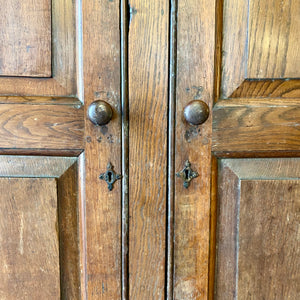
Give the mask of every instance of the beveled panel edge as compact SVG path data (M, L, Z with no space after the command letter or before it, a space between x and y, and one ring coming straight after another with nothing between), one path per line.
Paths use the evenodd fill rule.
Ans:
M48 105L72 105L77 108L81 107L82 106L82 102L76 97L61 97L33 96L6 96L0 95L0 104L24 104L37 105L41 104Z
M228 98L281 98L285 101L286 98L300 98L300 79L296 78L267 79L257 79L245 78L243 82L236 88Z
M58 178L75 163L77 163L77 157L63 157L41 156L27 156L5 155L0 155L0 177L19 177L26 178L24 177L35 178L37 177L42 178L50 178L48 177Z
M240 194L239 192L240 180L236 173L231 168L224 164L224 160L218 160L217 165L217 173L218 186L217 190L216 223L216 245L215 271L214 294L216 299L221 295L227 299L234 299L234 292L236 288L238 272L238 241L234 238L238 234L239 202ZM229 201L230 198L233 201ZM225 201L220 201L222 199Z
M268 179L272 180L279 179L300 179L300 158L292 157L287 158L240 158L236 159L232 158L224 159L218 159L223 163L223 167L227 167L231 169L236 175L240 180L261 180Z

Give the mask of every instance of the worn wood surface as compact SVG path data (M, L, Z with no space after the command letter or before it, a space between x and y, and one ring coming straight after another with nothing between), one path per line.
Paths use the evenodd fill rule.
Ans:
M1 267L0 298L5 299L60 299L59 245L57 230L57 202L56 183L55 179L23 178L0 178L0 247Z
M273 80L245 80L233 93L230 97L235 98L283 98L283 102L287 98L300 98L300 80Z
M239 179L235 173L228 167L219 168L218 179L218 198L217 219L218 229L216 235L216 252L217 256L215 280L215 292L214 299L222 299L225 295L230 299L235 299L236 295L236 278L237 268L236 263L237 251L238 251L236 241L237 232L236 223L238 215L238 209L237 202ZM234 199L230 201L227 199Z
M57 183L58 211L59 246L60 266L60 276L61 298L64 299L80 299L80 267L79 244L79 221L78 214L79 210L78 195L78 165L75 163L58 178Z
M219 166L219 190L217 250L217 265L215 299L222 299L226 298L248 299L264 297L266 298L299 299L299 291L297 287L299 280L299 242L297 238L297 227L299 223L299 176L300 160L295 158L287 158L285 159L222 159Z
M280 78L299 78L300 57L298 49L299 47L299 42L297 38L299 27L300 6L298 0L284 1L273 1L269 0L261 1L256 0L248 2L235 0L224 0L222 38L222 70L221 97L226 98L233 94L239 88L239 94L241 91L254 92L254 96L270 96L265 89L271 94L275 88L275 97L282 93L288 88L288 93L287 97L299 96L298 88L294 91L294 87L291 88L291 83L286 83L276 79ZM243 84L244 80L249 78L260 79L265 79L275 78L274 82L266 81L263 86L259 82L257 88L256 83L251 82L251 87L248 82L243 89L239 87ZM234 94L235 97L241 96L243 97L252 96L244 94L240 95ZM256 93L252 89L256 88ZM283 91L279 90L283 87Z
M83 120L83 108L78 108L67 105L37 105L15 104L0 104L0 136L1 134L0 148L4 149L8 148L13 149L19 148L24 149L61 149L65 150L80 149L84 149L83 131L84 127Z
M59 0L45 1L28 0L24 1L15 0L3 3L6 6L1 8L1 20L0 39L8 38L5 34L11 26L14 32L8 32L11 44L20 46L20 56L25 50L24 59L16 59L14 51L8 51L9 43L5 44L0 40L5 54L5 61L1 59L1 66L6 64L6 61L10 62L11 72L18 76L24 68L23 66L35 66L35 60L40 61L40 65L45 65L50 71L46 78L40 78L41 74L34 75L32 72L23 76L30 76L30 77L6 77L13 74L0 74L7 75L0 78L0 94L6 95L55 96L74 96L77 92L77 77L79 76L78 67L80 63L78 52L80 48L79 45L80 40L77 35L78 33L76 26L80 24L80 15L76 11L79 2L70 0L62 1ZM38 76L36 79L31 76ZM8 23L4 20L9 19Z
M219 10L218 18L223 18L223 26L216 35L222 35L222 62L219 61L222 65L221 83L220 92L220 97L225 98L229 97L241 84L247 76L247 54L248 50L247 45L248 9L248 1L232 0L224 0L223 8L223 15Z
M300 16L300 4L298 0L283 1L263 0L265 1L255 0L251 0L249 7L249 33L248 42L249 56L247 62L247 78L299 78L300 62L300 54L299 50L300 46L299 33L300 24L299 20Z
M0 155L0 177L50 177L59 178L63 174L76 162L77 158L71 157L56 157L34 156L26 156L4 155Z
M300 278L299 270L300 266L300 242L297 235L300 218L299 207L300 209L300 180L242 180L241 185L239 224L238 291L239 299L263 298L276 299L299 299L300 295L300 290L299 286ZM252 197L253 193L256 197Z
M0 177L19 178L25 177L28 178L57 178L57 191L55 187L57 198L55 205L57 201L57 212L58 218L55 224L55 236L57 231L59 235L59 248L60 284L61 294L63 298L79 299L80 288L79 255L79 222L77 217L80 203L78 192L78 177L77 173L78 167L77 158L63 157L27 156L15 156L2 155L0 158ZM27 189L18 188L22 193L23 197L30 199L30 195L27 194ZM31 220L34 224L34 219L29 219ZM31 296L35 297L34 292Z
M129 193L129 268L130 280L129 299L164 299L165 289L165 246L166 224L166 200L167 134L168 76L168 47L169 1L163 0L148 2L140 0L130 1L132 16L129 32L129 146L129 172L130 176Z
M52 73L51 66L51 0L45 0L41 1L35 0L29 0L25 1L19 0L1 1L0 22L0 76L19 76L42 77L50 77Z
M254 99L239 99L229 101L227 100L221 101L214 107L213 136L213 143L212 150L216 152L252 152L254 156L256 152L296 151L299 150L300 142L299 124L300 114L300 109L298 99L288 99L282 100L278 99L264 100L258 101Z
M176 176L175 183L174 254L174 299L206 299L208 295L208 277L210 209L211 146L211 115L203 125L193 126L187 123L183 117L183 110L186 104L193 100L202 100L212 107L213 100L214 68L215 22L215 5L210 1L190 1L178 1L177 65L176 119L175 156L175 167L176 173L182 169L186 160L190 160L192 169L198 172L199 176L192 181L188 189L184 188L182 180Z
M78 98L74 97L52 97L38 96L40 97L34 96L0 96L0 104L31 104L38 105L36 104L53 105L71 105L76 108L79 108L82 104L82 103Z
M107 164L111 162L116 173L121 174L121 168L120 91L120 48L119 1L95 1L83 0L82 4L83 10L83 66L85 111L92 102L99 99L107 101L113 107L113 118L107 126L94 126L87 118L85 124L85 137L86 141L85 152L85 188L86 214L86 258L86 290L88 299L119 299L121 294L121 181L116 182L112 191L109 191L106 182L99 179L99 174L106 171Z

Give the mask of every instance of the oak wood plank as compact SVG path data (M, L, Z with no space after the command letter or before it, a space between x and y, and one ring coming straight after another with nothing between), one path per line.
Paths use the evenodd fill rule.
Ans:
M290 99L284 100L277 99L257 101L249 99L241 99L236 101L235 100L229 101L227 100L221 101L214 107L213 136L213 144L212 149L216 152L232 152L236 151L256 153L255 152L293 151L299 150L300 142L300 133L299 129L300 111L299 105L297 100Z
M167 135L168 93L168 53L169 1L164 0L152 1L134 0L130 2L132 15L129 33L129 133L129 172L130 176L129 193L129 271L130 277L129 288L129 299L164 299L165 291L165 246L166 224L166 191Z
M177 61L177 76L175 136L175 172L182 170L186 160L190 160L192 169L198 172L199 176L192 181L188 189L184 188L182 180L176 176L175 181L175 197L174 204L175 208L174 225L174 299L208 299L209 238L210 234L210 189L211 167L211 114L204 124L197 126L190 125L184 120L183 109L191 100L202 100L212 107L213 101L215 34L215 2L209 1L199 1L189 0L178 2Z
M41 1L35 0L29 0L25 1L19 0L1 1L0 20L0 76L19 76L42 77L50 77L52 73L51 66L51 0L45 0Z
M12 104L0 104L0 134L1 136L0 149L14 149L18 148L29 149L76 149L84 149L83 136L83 109L74 107L67 105L40 105Z
M300 54L299 50L300 46L299 33L300 4L298 0L283 1L263 0L265 1L255 0L251 0L249 10L249 56L247 62L247 78L299 78L300 62Z
M23 178L0 178L0 248L1 265L0 270L1 275L0 288L0 298L5 299L22 299L26 298L35 299L60 299L59 245L57 230L57 196L56 183L55 179Z
M121 260L121 181L116 182L112 191L109 191L106 182L99 179L99 174L106 171L107 164L111 162L116 173L121 174L121 136L120 87L120 17L119 13L120 4L119 0L111 1L98 1L82 0L83 36L83 68L85 115L88 107L93 101L101 99L106 101L113 107L113 119L105 126L95 126L86 117L85 126L85 186L83 190L85 194L85 201L86 233L85 238L86 268L85 285L86 294L82 298L91 299L120 299L122 286L121 275L122 271Z

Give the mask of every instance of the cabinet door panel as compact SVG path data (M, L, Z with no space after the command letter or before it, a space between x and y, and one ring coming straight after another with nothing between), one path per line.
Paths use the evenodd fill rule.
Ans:
M295 158L279 159L223 159L219 161L218 226L217 236L218 236L216 280L216 296L219 300L224 298L251 299L266 298L293 299L298 299L300 295L298 284L300 279L298 270L300 265L298 230L300 219L299 209L300 189L300 160Z
M80 299L80 285L79 230L79 195L77 158L18 156L0 156L1 167L0 172L0 237L1 241L0 256L3 263L0 271L1 275L0 296L4 299L57 299L61 297L65 299Z
M299 179L300 131L299 54L297 50L299 42L296 37L299 30L300 1L248 1L225 0L219 7L220 18L217 35L220 46L216 61L217 78L216 101L213 110L213 124L212 149L219 162L219 166L213 166L214 182L212 189L212 208L218 208L212 211L212 224L217 224L216 238L212 229L212 240L216 239L216 247L212 249L212 257L216 248L215 287L214 295L216 299L299 299L299 242L297 238L297 228L299 224Z

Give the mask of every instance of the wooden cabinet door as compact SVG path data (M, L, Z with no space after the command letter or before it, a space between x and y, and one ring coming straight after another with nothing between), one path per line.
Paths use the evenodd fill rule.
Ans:
M300 145L299 122L300 117L299 46L298 38L300 6L297 0L284 1L258 0L245 1L231 0L218 1L172 0L113 0L101 1L79 0L1 0L0 23L0 246L1 272L0 299L291 299L299 299L299 203ZM184 107L190 102L201 100L208 105L210 112L207 120L201 125L192 125L183 118ZM111 122L98 127L88 119L88 107L96 100L103 100L111 106L113 112ZM177 174L189 165L195 175L187 186ZM111 187L104 181L111 181L115 174L121 174Z
M217 34L217 79L218 83L217 100L213 110L213 134L212 151L218 159L218 164L215 168L217 183L217 232L216 241L217 249L215 295L215 299L298 299L300 295L299 285L300 281L299 237L297 232L299 227L300 171L299 151L300 147L299 122L300 118L300 100L299 79L300 63L298 38L300 9L299 1L244 1L226 0L217 8L220 30Z

